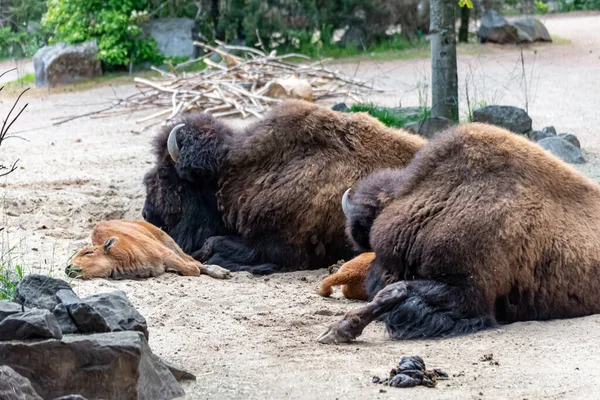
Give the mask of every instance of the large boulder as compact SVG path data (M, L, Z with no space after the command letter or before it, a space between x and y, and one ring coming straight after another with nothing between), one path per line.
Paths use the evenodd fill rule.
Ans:
M22 305L17 303L5 301L0 301L0 322L6 318L7 317L14 314L20 313L25 311Z
M586 162L580 149L560 136L554 136L545 138L537 142L541 147L568 163L581 164Z
M196 48L193 43L195 34L194 29L195 24L192 19L184 18L160 18L158 19L150 20L143 28L146 34L152 36L157 43L159 51L166 56L188 57L189 58L194 57L196 53Z
M18 340L54 338L59 339L63 336L57 321L53 314L47 310L36 309L8 316L0 322L0 340Z
M527 35L529 39L528 41L537 42L535 41L551 42L553 41L546 27L538 20L534 18L526 18L511 23L520 31Z
M2 365L0 368L0 399L5 400L43 400L35 391L31 384L30 380L20 375L8 366Z
M95 40L75 45L68 45L64 43L60 43L50 46L45 46L36 52L33 58L36 80L35 82L37 87L46 86L52 87L61 84L71 83L84 79L88 79L102 75L100 60L98 58L98 49L96 41Z
M69 290L62 290L57 293L57 297L66 308L78 331L82 333L96 333L120 331L140 331L148 338L148 332L146 320L132 305L123 291L117 291L95 295L84 299L81 299Z
M17 287L14 300L16 302L30 308L40 308L52 311L60 301L56 298L56 293L61 290L68 290L72 292L70 285L65 281L47 276L43 275L32 274L24 277Z
M581 149L581 145L578 139L575 135L567 133L562 133L556 136L560 137L573 145L578 148Z
M44 398L49 400L74 393L90 399L154 400L173 399L184 395L184 391L168 368L151 351L143 334L129 331L79 336L65 337L61 340L27 341L14 341L0 342L0 360L20 374L30 380L36 392Z
M519 39L518 29L504 18L500 13L493 9L488 10L482 18L479 30L477 34L478 38L481 43L492 42L501 44L512 43L517 43Z
M500 106L492 105L473 111L473 122L479 122L486 123L502 127L514 133L521 134L528 134L532 128L532 120L529 116L526 111L516 107L508 106Z
M414 133L422 136L429 139L439 132L443 131L455 125L453 121L443 117L430 117L423 119L410 123L406 124L403 128Z

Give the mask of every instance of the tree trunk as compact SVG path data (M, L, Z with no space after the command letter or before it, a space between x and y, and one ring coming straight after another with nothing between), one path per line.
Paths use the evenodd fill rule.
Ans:
M221 40L225 40L225 36L224 32L220 29L219 28L219 22L220 12L219 1L221 0L211 0L211 16L213 23L215 34L216 39Z
M455 15L457 0L431 0L430 11L431 20L430 24L432 67L432 115L447 118L454 121L458 121L458 86L457 69Z
M459 31L459 42L467 43L468 41L469 26L470 14L470 8L466 7L461 7L461 23Z

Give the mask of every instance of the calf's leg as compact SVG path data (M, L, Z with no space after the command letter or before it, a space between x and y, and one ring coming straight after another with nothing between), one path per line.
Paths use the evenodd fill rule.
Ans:
M492 306L488 306L472 287L465 286L453 286L440 282L428 280L419 281L401 281L388 285L375 296L372 301L363 307L349 311L342 320L330 326L328 330L317 338L318 342L327 344L349 342L359 336L368 324L384 314L387 329L393 339L403 339L447 337L474 332L496 325Z

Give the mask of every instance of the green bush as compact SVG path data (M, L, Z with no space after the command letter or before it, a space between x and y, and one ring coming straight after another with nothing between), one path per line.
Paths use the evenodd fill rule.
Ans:
M13 58L30 57L41 47L46 43L47 34L38 22L46 9L44 0L3 0L0 6L0 27L0 58L5 58L9 57Z
M64 42L72 44L96 39L99 50L99 58L108 67L125 66L131 63L138 64L144 62L161 63L162 59L154 39L143 36L140 24L148 20L148 2L144 0L93 0L85 1L63 0L47 0L48 10L42 19L42 24L52 32L51 43Z
M575 0L571 1L561 0L560 3L561 7L561 11L565 12L576 11L581 11L600 10L600 0Z

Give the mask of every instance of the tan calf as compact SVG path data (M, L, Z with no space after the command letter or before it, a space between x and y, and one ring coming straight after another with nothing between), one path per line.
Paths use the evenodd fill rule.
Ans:
M375 253L371 252L363 253L342 265L336 273L324 278L317 293L324 297L330 296L333 292L332 286L341 285L342 294L348 299L367 300L365 281L371 263L375 257Z
M93 246L88 246L79 251L65 271L68 276L83 279L98 277L117 279L137 279L157 276L167 272L173 272L186 276L198 276L203 273L215 278L224 279L230 277L230 271L215 265L204 265L183 252L175 242L164 232L152 224L141 221L113 220L98 223L94 228L91 237Z

